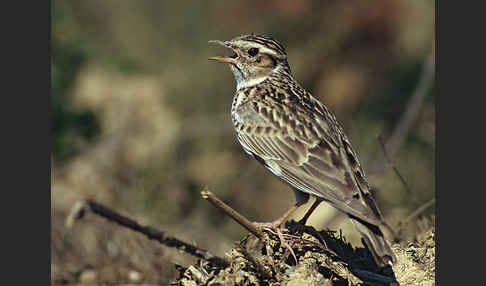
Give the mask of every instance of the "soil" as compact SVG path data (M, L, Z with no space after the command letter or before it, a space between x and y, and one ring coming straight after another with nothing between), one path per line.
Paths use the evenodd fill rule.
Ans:
M186 268L176 265L179 275L172 285L306 285L435 285L435 229L431 228L417 236L416 241L400 244L396 243L392 246L398 259L394 266L378 267L375 263L368 249L364 248L353 248L340 233L328 230L318 232L310 228L290 227L284 236L284 242L289 245L295 254L295 259L288 247L283 246L277 234L270 231L265 231L263 241L250 234L238 243L226 254L230 265L226 267L218 267L202 260Z

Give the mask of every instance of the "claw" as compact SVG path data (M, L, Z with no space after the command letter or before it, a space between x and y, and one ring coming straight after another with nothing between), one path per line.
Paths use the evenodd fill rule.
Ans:
M283 236L283 232L287 232L290 230L283 228L285 229L280 229L281 223L279 222L263 223L257 222L253 222L254 225L258 228L268 230L273 233L277 234L278 238L279 236L280 244L281 246L289 251L292 255L294 259L296 264L298 263L297 257L296 257L295 253L292 248L285 240Z
M280 240L281 246L289 250L293 257L295 261L296 266L298 262L298 261L294 252L291 246L286 242L280 229L278 227L276 230L278 236Z

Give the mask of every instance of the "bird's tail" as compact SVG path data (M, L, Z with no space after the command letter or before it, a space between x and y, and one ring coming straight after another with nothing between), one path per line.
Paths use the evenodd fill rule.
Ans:
M389 244L386 240L383 234L378 226L368 223L360 219L353 216L349 216L350 220L356 228L361 234L368 248L372 254L376 263L381 266L387 265L391 265L397 263L397 259L394 253Z

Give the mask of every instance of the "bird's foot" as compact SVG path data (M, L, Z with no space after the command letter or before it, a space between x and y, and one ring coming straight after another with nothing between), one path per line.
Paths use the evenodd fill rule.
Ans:
M253 222L254 226L260 229L265 229L270 231L278 235L280 241L280 245L285 249L286 249L290 252L294 259L296 264L297 264L298 261L294 252L291 246L288 244L283 235L283 232L288 232L288 229L282 228L284 229L281 228L282 222L277 220L278 221L262 223L263 222Z
M291 233L299 236L303 234L303 233L307 233L317 238L320 242L325 248L326 249L328 248L324 238L322 236L313 226L309 225L305 225L306 222L302 220L297 221L293 220L292 220L285 222L285 229Z
M256 227L260 229L268 229L274 231L277 229L280 229L282 222L278 221L274 221L272 222L252 222L252 224Z

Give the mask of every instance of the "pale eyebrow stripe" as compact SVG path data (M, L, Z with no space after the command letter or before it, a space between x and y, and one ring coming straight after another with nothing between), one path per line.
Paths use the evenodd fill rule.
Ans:
M238 45L246 44L250 43L251 45L251 47L255 47L259 49L260 52L268 54L279 57L278 53L271 49L270 49L262 44L254 42L244 41L236 41L235 44Z
M259 48L260 52L273 55L276 56L278 56L278 54L273 50L266 47L262 45L259 45Z
M268 47L269 46L270 46L275 50L279 52L277 53L285 54L285 50L283 46L277 42L273 40L262 38L256 38L252 40L254 41Z

